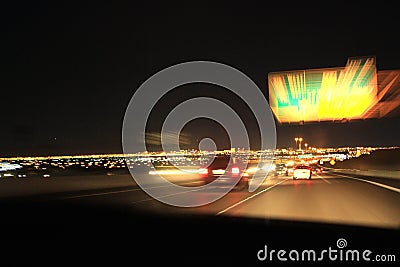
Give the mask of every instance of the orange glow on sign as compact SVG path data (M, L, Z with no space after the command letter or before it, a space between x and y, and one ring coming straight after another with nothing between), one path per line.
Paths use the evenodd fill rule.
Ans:
M339 121L346 119L360 119L384 116L400 105L400 92L400 71L393 71L389 74L385 72L385 79L379 79L374 57L362 57L360 58L350 58L344 68L315 69L307 70L283 72L276 72L268 74L269 100L272 111L279 122ZM390 96L395 96L396 101L385 104L386 110L382 105L382 98L390 92Z

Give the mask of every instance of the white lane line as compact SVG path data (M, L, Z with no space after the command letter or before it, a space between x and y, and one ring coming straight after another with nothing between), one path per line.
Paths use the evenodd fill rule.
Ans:
M321 176L317 174L314 174L325 182L329 184L331 184L331 182L326 179L325 179Z
M286 178L286 179L277 183L273 185L268 187L269 188L264 189L261 191L246 198L232 205L217 213L216 215L219 215L226 212L227 211L249 200L256 196L265 192L282 183L286 181L292 179L290 178Z
M140 190L142 189L131 189L129 190L124 190L108 192L100 193L95 193L91 194L79 195L66 197L60 198L63 199L69 199L80 198L96 196L104 195L113 194L121 193L135 191Z
M340 176L344 177L361 181L369 183L380 187L388 189L394 191L398 193L400 193L400 189L395 187L390 186L376 182L371 181L363 179L353 177L345 175L337 174L336 173L334 174Z
M159 198L163 198L171 196L183 194L191 192L193 192L201 190L202 189L192 189L194 190L190 190L176 193L160 196L157 197ZM155 198L145 198L147 199L143 199L138 201L131 202L131 204L135 204L143 202L155 200Z
M80 195L66 197L60 198L63 199L71 199L88 197L106 195L115 194L129 192L143 190L142 188L134 188L136 189L131 189L115 191L101 193L97 193ZM146 188L147 189L159 188L171 186L172 185L164 185L162 186L158 186ZM184 183L184 185L199 183L199 181L195 181L195 182Z

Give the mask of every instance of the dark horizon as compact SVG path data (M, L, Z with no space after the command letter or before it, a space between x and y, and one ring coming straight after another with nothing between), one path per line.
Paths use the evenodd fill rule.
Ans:
M2 90L3 129L0 133L0 157L18 156L122 153L121 136L122 124L126 107L135 91L144 81L160 70L178 63L197 60L205 60L223 63L238 69L250 77L259 87L264 95L268 97L267 78L268 72L335 67L343 67L349 57L375 55L378 70L400 70L400 54L397 37L398 25L396 13L383 4L359 5L349 3L344 7L339 5L327 8L302 3L292 9L283 4L270 5L266 3L255 5L232 2L204 5L176 5L164 3L138 3L112 4L81 2L75 5L71 2L50 2L6 3L2 11L3 39L3 69L4 77L1 82ZM301 136L312 146L334 147L349 146L398 146L400 133L400 115L389 118L374 119L341 123L337 122L307 123L300 125L277 124L277 147L295 146L294 137ZM207 136L217 136L220 146L228 146L222 130L209 121L186 126L185 133L193 137L192 142ZM185 96L172 95L160 105L160 112L154 115L153 131L160 127L161 118ZM212 87L187 86L194 95L213 93ZM249 111L243 111L254 136L257 145L257 136ZM222 93L217 93L218 97L227 97Z
M320 129L316 129L314 123L306 123L302 125L298 124L282 124L277 126L277 149L290 148L294 149L298 148L298 143L293 139L296 137L303 137L302 149L307 142L309 147L326 148L355 147L400 147L400 143L395 143L388 140L384 140L385 132L393 123L398 122L400 123L400 119L396 118L385 118L383 119L374 119L383 131L374 131L368 136L369 142L357 142L356 135L367 132L376 127L365 121L360 121L341 123L337 122L333 123L329 122L324 122L318 123ZM59 149L54 149L48 153L44 152L40 153L2 153L0 158L15 157L67 156L82 155L115 154L123 154L122 146L118 149L107 150L107 148L100 149L96 148L92 149L69 149L64 147ZM349 142L349 138L344 139L342 135L328 134L331 127L335 127L339 133L344 129L352 133L353 140ZM218 146L218 150L230 149L229 144L226 140L222 140L221 145ZM148 151L155 152L163 151L150 145ZM188 145L182 145L182 149L191 150L197 147ZM380 138L380 142L375 141ZM364 136L363 140L367 140Z

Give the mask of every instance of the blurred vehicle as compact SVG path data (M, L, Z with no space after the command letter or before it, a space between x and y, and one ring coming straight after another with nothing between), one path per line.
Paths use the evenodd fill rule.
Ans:
M285 172L286 176L292 176L293 175L294 167L286 167L286 171Z
M312 170L313 175L314 174L322 174L323 172L323 168L316 164L313 164L310 166Z
M204 184L207 184L217 180L216 185L223 186L231 186L235 183L236 179L240 177L240 180L235 184L233 189L240 190L244 190L248 188L249 184L249 174L245 173L245 169L241 167L242 162L237 158L233 157L230 165L231 157L223 155L218 155L212 160L211 164L202 165L199 172L204 180Z
M311 179L312 177L312 169L310 166L306 165L298 165L294 168L293 173L293 179Z
M273 168L273 175L275 176L282 175L286 175L287 171L287 168L285 164L283 163L277 163Z
M286 176L292 176L293 174L294 166L294 164L295 166L294 161L289 161L285 164L286 168L286 172L285 170Z

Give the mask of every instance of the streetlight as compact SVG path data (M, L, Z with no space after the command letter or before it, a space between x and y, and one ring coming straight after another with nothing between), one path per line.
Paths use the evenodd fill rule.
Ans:
M297 140L299 140L299 150L301 150L301 143L303 140L303 138L301 137Z
M306 142L305 145L305 150L307 151L308 144Z
M299 140L300 139L296 137L295 139L296 145L297 148L297 143Z

